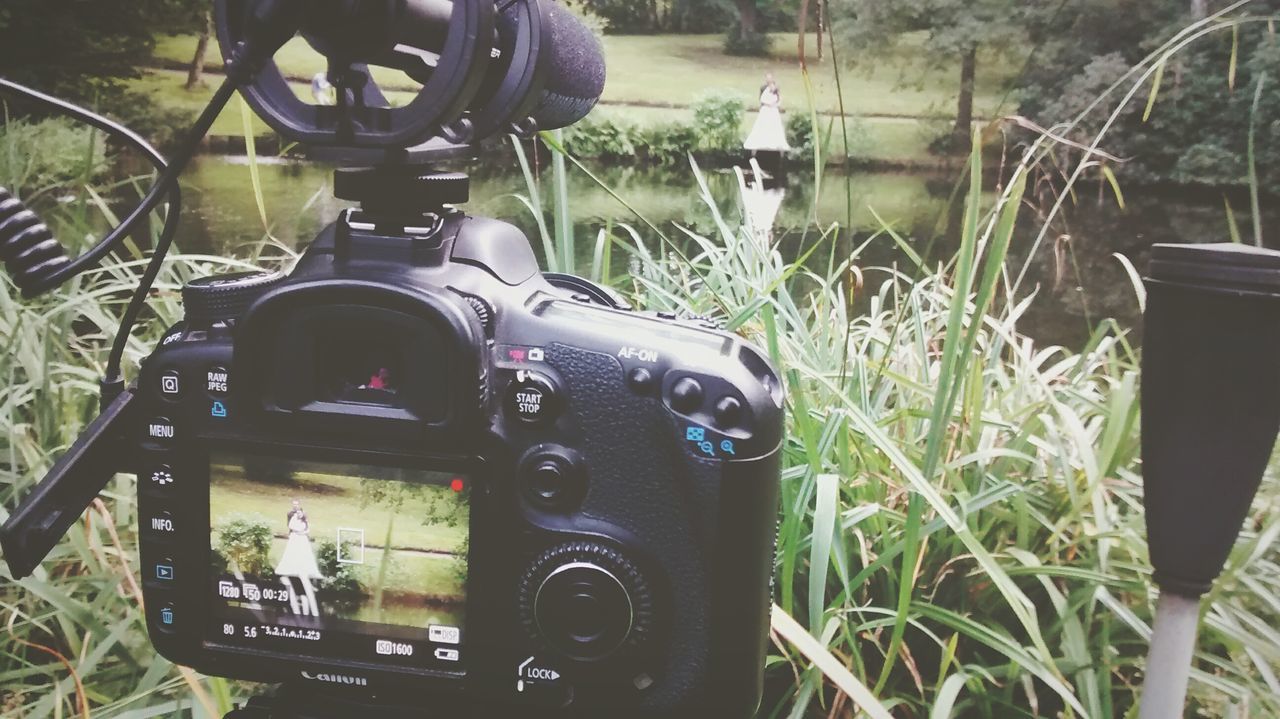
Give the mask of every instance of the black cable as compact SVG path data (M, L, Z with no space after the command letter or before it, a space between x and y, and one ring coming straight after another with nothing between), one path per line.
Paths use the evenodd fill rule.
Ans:
M146 157L160 174L169 169L166 160L146 139L127 127L81 107L0 77L0 90L31 100L123 140ZM136 210L99 243L55 272L24 288L23 293L29 297L48 291L95 265L118 245L138 221L158 205L162 193L156 192L159 182L147 197L155 196L145 211ZM181 207L181 192L175 184L170 191L169 208L162 233L176 233Z
M160 271L176 233L162 233L154 250L153 255L125 312L122 316L120 328L115 338L102 383L103 393L102 402L108 402L124 388L121 370L124 353L134 325L144 306L152 286ZM150 212L167 186L178 187L177 180L198 149L202 140L236 91L237 85L229 76L220 86L180 146L172 162L134 214L138 217Z
M151 259L125 312L111 350L102 384L102 403L109 403L123 388L121 369L125 349L135 324L175 237L180 216L181 194L177 180L198 149L202 140L236 91L235 79L227 77L181 144L172 163L168 163L145 139L126 127L80 107L10 81L0 78L0 89L30 99L122 139L146 155L161 175L139 205L97 245L50 273L44 274L23 285L23 295L35 296L55 287L95 265L121 242L137 223L153 211L167 194L170 198L166 219Z

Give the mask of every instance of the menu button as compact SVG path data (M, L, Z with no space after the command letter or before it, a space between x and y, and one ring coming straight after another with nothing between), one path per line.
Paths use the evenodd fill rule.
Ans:
M148 422L146 426L146 431L148 438L160 442L171 442L175 437L176 431L174 425L171 420L165 417L155 417Z

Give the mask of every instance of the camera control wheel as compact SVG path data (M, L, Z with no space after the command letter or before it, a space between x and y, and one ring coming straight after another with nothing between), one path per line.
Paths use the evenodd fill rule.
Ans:
M275 272L244 272L195 279L185 285L182 291L186 320L193 327L207 327L217 322L237 320L243 317L253 303L271 289L284 282L286 276Z
M642 645L653 631L653 601L649 586L634 563L614 549L592 542L572 542L555 547L543 553L526 573L519 588L522 620L532 636L563 656L579 662L599 662Z

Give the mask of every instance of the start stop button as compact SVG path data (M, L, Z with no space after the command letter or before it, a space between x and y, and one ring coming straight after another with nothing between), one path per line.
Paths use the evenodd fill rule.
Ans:
M560 397L554 382L549 378L539 373L521 370L517 372L515 378L507 388L505 407L509 416L518 417L521 421L531 424L540 424L553 420L559 411Z

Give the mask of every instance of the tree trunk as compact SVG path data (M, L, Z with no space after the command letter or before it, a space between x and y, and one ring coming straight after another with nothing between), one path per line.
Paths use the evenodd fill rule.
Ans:
M755 0L735 0L739 15L741 37L745 38L756 33L758 24L758 14Z
M818 14L817 21L817 53L818 61L821 62L824 58L824 40L827 18L826 8L827 0L819 0L817 4L817 10Z
M1201 20L1206 18L1208 14L1208 0L1191 0L1191 11L1192 15L1195 20Z
M809 0L800 0L797 22L798 28L798 56L800 65L802 69L807 67L806 49L807 39Z
M202 84L206 55L211 37L214 29L212 12L205 12L205 25L198 39L196 50L190 66L186 86L186 90L192 90Z
M963 56L962 61L958 110L953 136L953 145L958 151L971 149L972 128L974 119L974 99L976 79L977 51L976 46L968 49Z

